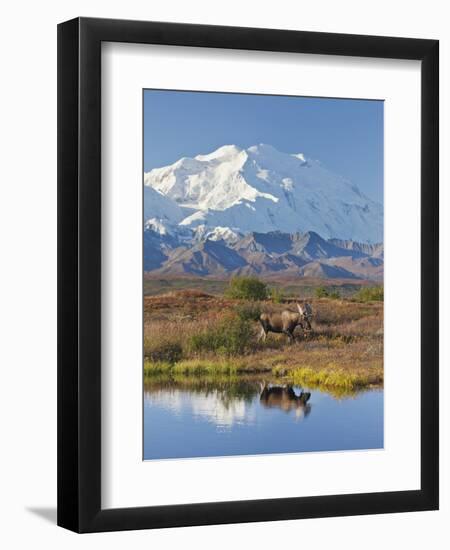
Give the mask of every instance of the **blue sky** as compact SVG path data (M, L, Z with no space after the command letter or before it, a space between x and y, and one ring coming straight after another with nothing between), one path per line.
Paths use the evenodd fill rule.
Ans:
M345 177L357 185L370 198L382 202L383 198L383 101L378 101L237 94L152 90L144 90L144 171L170 164L184 156L190 157L211 152L224 144L235 144L244 148L261 143L267 143L286 153L303 153L308 157L319 160L332 171Z

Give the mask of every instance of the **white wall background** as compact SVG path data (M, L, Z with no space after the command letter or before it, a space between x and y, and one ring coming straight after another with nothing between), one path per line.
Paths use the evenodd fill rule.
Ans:
M450 272L450 194L448 186L450 164L448 152L450 148L450 28L446 2L437 0L360 2L356 0L295 2L284 0L264 4L260 1L229 0L220 3L204 0L172 0L145 2L134 0L67 0L59 3L46 1L8 3L2 10L1 52L0 121L2 159L0 165L0 211L1 259L0 311L1 333L0 360L2 377L0 385L0 541L4 548L19 548L46 544L47 548L96 548L100 544L115 548L173 547L225 549L250 545L266 548L285 544L318 548L379 549L381 545L400 545L408 549L447 548L450 541L450 409L445 397L449 386L450 340L449 288ZM441 427L441 510L437 512L279 522L78 536L55 527L56 508L56 24L79 15L88 16L297 29L302 30L435 38L441 41Z

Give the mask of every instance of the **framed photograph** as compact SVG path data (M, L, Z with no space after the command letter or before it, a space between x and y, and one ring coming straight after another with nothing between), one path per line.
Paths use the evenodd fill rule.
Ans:
M88 532L427 510L438 509L438 41L430 40L164 23L77 18L58 26L58 525L79 532Z

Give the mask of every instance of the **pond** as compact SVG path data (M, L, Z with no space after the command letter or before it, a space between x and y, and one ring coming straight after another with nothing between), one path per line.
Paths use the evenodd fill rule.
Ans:
M238 378L210 379L187 377L182 380L160 380L146 381L144 385L144 460L160 459L246 455L367 449L383 448L383 389L376 389L355 394L334 396L324 391L277 383L268 385L260 380Z

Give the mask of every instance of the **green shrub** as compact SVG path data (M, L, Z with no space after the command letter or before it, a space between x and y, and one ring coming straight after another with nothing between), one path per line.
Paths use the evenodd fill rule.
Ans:
M340 293L336 290L333 291L328 293L328 297L332 299L340 299L341 297Z
M270 299L275 303L279 303L277 304L283 303L284 299L284 293L282 289L277 287L274 287L270 289Z
M249 303L239 304L235 309L236 313L239 318L245 321L258 321L261 314L261 307L259 303L251 302L247 302Z
M189 343L190 349L194 352L214 352L224 355L236 355L244 353L251 345L253 337L253 331L251 322L236 315L227 315L227 316L206 330L198 334L192 336Z
M317 286L315 290L315 296L318 298L322 298L330 296L327 290L324 286Z
M231 278L229 285L225 292L226 296L233 299L254 300L263 300L267 299L268 293L267 285L254 276L236 276Z
M354 296L355 299L360 302L380 301L384 301L384 290L382 286L375 286L373 287L362 287Z
M315 292L316 297L319 298L342 299L340 294L339 291L335 290L328 290L326 287L322 286L318 286L320 287L316 287Z

